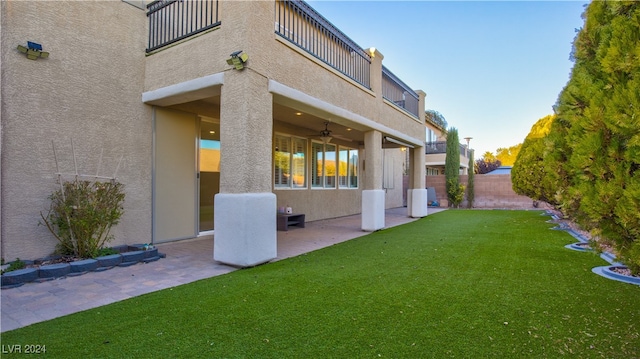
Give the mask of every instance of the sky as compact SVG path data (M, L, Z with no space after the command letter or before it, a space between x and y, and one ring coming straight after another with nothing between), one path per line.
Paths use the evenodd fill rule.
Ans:
M513 146L523 142L534 123L539 119L553 113L553 105L569 79L573 63L570 59L573 40L584 22L581 16L588 2L580 0L562 1L392 1L358 0L353 1L317 0L306 2L364 49L374 47L384 55L383 64L411 88L427 93L425 108L441 112L450 127L457 127L462 144L465 137L472 137L470 147L475 150L477 160L487 151L495 154L497 149Z

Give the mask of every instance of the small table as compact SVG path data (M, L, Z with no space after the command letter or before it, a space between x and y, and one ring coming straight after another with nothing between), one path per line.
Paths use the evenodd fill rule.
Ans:
M277 230L282 231L288 231L288 226L296 226L301 228L305 228L305 214L286 214L279 213L277 216Z

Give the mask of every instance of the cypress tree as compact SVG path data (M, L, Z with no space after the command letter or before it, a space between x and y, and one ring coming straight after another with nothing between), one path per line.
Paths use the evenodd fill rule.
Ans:
M464 192L464 186L460 185L459 175L460 161L460 148L458 132L456 128L452 127L447 131L446 144L445 173L446 189L449 207L458 207L463 198Z
M474 177L475 171L474 167L475 163L474 158L474 152L468 148L469 154L468 172L467 191L467 198L468 208L473 208L473 204L475 195L474 190Z

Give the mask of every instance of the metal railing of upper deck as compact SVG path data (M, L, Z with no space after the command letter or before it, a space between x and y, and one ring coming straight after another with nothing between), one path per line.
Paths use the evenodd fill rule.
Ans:
M366 88L371 89L370 79L371 56L363 49L305 2L301 0L275 0L275 33L291 42L315 57ZM147 52L151 52L176 42L220 25L218 0L157 0L147 5L147 16L149 20L149 32ZM390 71L383 66L382 73L382 96L396 106L405 110L414 116L418 117L419 96Z
M370 88L370 68L371 60L370 55L306 3L299 0L276 0L275 5L275 33L286 39L320 60L368 89Z
M419 97L416 92L409 87L384 66L382 68L382 97L393 103L397 106L404 109L417 118L418 117Z
M148 53L186 38L220 25L218 7L218 0L158 0L147 4L147 16L149 20L149 28L148 45L146 52Z
M434 142L429 142L425 143L425 154L443 154L447 152L446 145L446 141L438 141ZM459 144L460 155L464 157L469 158L470 154L473 153L473 149L468 149L466 145Z

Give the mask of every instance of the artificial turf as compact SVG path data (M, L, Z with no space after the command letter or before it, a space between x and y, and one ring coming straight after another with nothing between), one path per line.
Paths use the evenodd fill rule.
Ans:
M583 358L640 358L640 287L606 279L591 272L592 267L607 264L595 254L568 250L563 246L576 241L565 232L549 230L553 225L539 211L449 210L400 226L380 231L308 254L149 294L1 334L4 359L11 344L46 344L46 357L73 358L188 358L451 358L551 358L568 356Z

